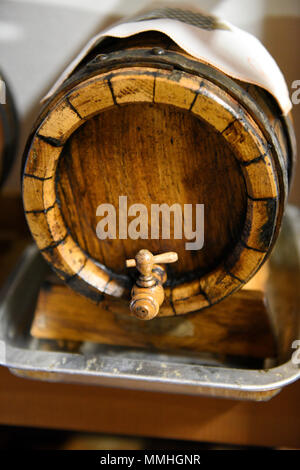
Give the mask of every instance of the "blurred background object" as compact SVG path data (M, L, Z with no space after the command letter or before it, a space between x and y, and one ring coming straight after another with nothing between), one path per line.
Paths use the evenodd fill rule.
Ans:
M8 83L4 76L0 74L0 188L7 178L10 170L13 165L14 158L16 154L18 141L18 127L17 114L12 94Z

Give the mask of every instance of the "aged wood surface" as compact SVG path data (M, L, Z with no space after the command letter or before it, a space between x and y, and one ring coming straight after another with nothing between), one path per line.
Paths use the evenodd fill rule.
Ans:
M43 255L70 287L99 303L104 294L114 302L128 300L132 279L125 267L125 260L134 256L139 249L146 248L155 253L171 250L178 252L179 262L168 268L169 285L166 291L166 300L160 309L159 316L181 315L213 305L242 287L265 261L279 230L286 194L289 152L285 128L275 107L254 87L240 89L238 99L208 79L182 71L157 68L154 60L146 66L132 65L118 69L117 64L111 72L92 71L83 67L81 78L70 82L46 107L34 134L24 170L23 193L25 212L32 233ZM151 203L205 204L205 243L203 249L193 252L184 249L185 240L174 239L171 225L171 239L121 239L100 241L96 235L96 208L103 203L110 203L117 207L121 195L128 196L128 205L141 202L149 209ZM259 107L258 116L253 114L253 106ZM178 61L187 55L176 52ZM248 113L249 101L252 107Z

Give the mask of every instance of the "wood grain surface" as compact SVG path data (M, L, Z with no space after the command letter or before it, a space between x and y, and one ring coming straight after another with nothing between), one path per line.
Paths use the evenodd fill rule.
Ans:
M169 266L169 276L175 279L194 271L200 275L216 267L225 256L227 251L239 240L244 222L246 207L246 197L243 175L228 144L209 127L190 114L165 105L138 104L118 107L100 114L82 125L64 147L58 171L58 196L64 219L78 245L93 258L117 273L127 273L124 260L135 257L137 251L145 247L156 254L172 250L178 252L179 262ZM205 204L205 250L187 251L185 247L186 239L174 239L174 220L171 216L170 239L156 239L151 239L151 204L162 204L175 205L193 204L194 208L193 217L195 221L195 204ZM148 213L148 229L149 239L99 240L95 229L100 218L95 215L98 204L109 203L118 209L121 195L127 196L128 207L137 203L146 205ZM234 192L235 204L231 197ZM134 218L129 216L128 223Z

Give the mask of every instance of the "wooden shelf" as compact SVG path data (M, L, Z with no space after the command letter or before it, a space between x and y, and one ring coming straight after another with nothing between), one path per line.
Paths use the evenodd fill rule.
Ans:
M12 375L7 369L0 367L0 424L87 431L140 436L145 436L246 445L275 446L295 448L300 447L300 404L299 400L300 382L290 385L277 396L268 402L259 403L161 393L146 392L81 385L47 383L18 378Z

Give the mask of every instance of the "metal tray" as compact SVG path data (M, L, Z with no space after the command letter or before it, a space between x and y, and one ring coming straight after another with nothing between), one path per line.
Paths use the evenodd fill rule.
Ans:
M217 359L204 355L193 356L158 352L88 343L83 343L79 353L71 353L54 341L40 340L31 337L29 332L36 300L41 283L49 269L35 246L29 246L25 251L18 265L10 276L0 295L0 364L7 367L18 376L57 382L82 383L154 391L179 393L252 400L268 400L279 392L282 388L295 381L300 377L300 371L293 345L300 336L299 330L300 308L299 294L280 299L280 309L271 294L270 306L273 318L277 318L277 335L279 343L277 365L267 369L267 363L256 369L220 363ZM281 233L271 258L271 275L273 266L281 271L299 292L300 266L300 210L291 206L287 208ZM291 332L289 339L282 332L287 331L286 322ZM271 283L270 292L278 289ZM280 310L278 316L276 309Z

